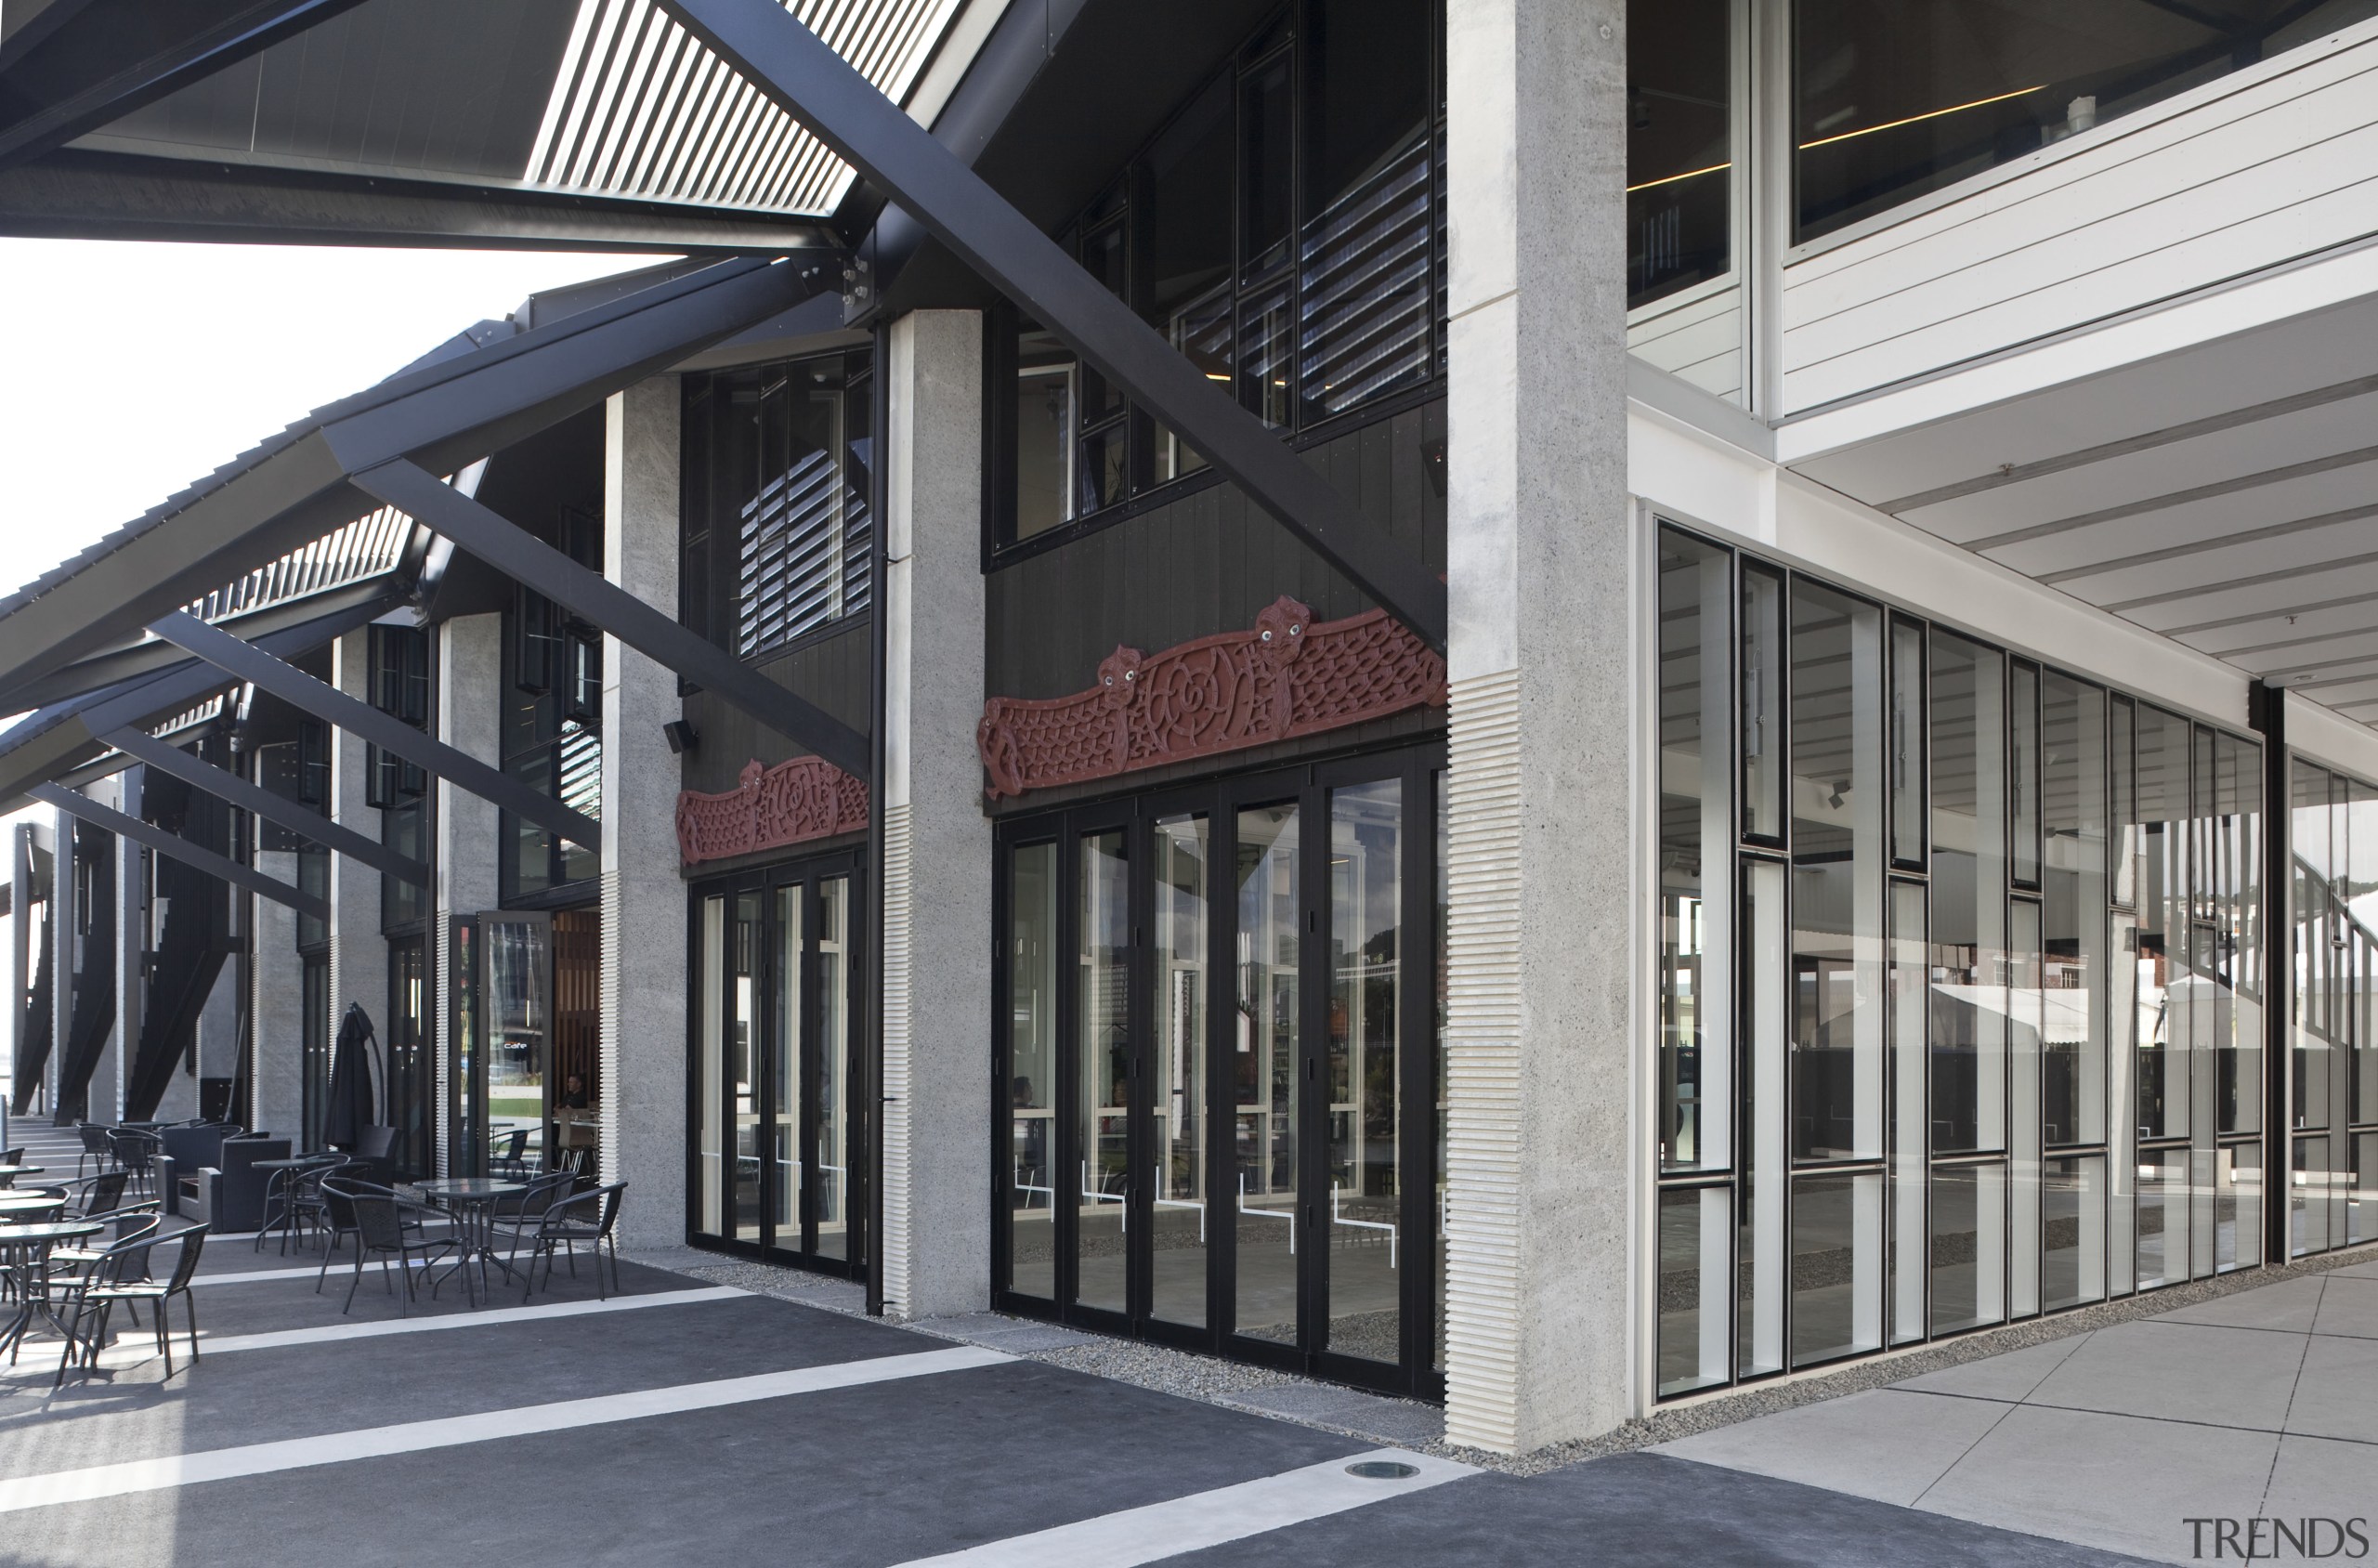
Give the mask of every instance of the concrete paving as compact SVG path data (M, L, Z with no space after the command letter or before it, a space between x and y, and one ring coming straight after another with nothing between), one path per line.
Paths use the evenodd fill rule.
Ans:
M2271 1285L1695 1435L1651 1450L1663 1457L1809 1485L2001 1528L2174 1562L2213 1560L2219 1528L2189 1520L2283 1521L2299 1533L2306 1518L2368 1521L2378 1514L2378 1262L2362 1262ZM2276 1545L2267 1524L2260 1557Z

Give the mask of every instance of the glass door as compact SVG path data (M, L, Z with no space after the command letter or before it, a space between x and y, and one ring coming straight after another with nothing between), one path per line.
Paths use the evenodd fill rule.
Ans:
M857 1010L856 867L849 856L763 872L697 891L692 917L697 982L689 1080L689 1233L727 1248L840 1273L863 1265L867 1148Z
M552 1121L552 1088L548 1069L553 1033L554 985L552 915L542 911L483 910L477 921L481 969L477 991L482 1036L471 1092L481 1101L471 1117L484 1131L484 1159L490 1171L540 1169L546 1159L547 1130Z
M1435 1217L1433 902L1432 763L1418 751L1143 797L1126 805L1060 812L1013 824L1001 843L997 1265L1001 1305L1352 1381L1418 1390L1428 1380Z

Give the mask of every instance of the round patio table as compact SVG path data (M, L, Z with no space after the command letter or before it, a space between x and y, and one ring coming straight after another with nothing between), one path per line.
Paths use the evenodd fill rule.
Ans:
M94 1236L107 1227L103 1221L79 1220L67 1222L0 1225L0 1256L16 1275L17 1311L8 1325L0 1330L0 1344L6 1344L13 1365L20 1342L37 1314L47 1316L61 1334L65 1331L51 1313L47 1297L46 1266L49 1248L58 1243Z
M11 1187L16 1179L21 1176L36 1176L46 1174L46 1168L39 1165L8 1165L0 1167L0 1193Z
M466 1291L471 1287L468 1267L475 1257L479 1261L479 1277L484 1283L486 1261L493 1261L508 1279L514 1276L507 1261L494 1255L489 1209L496 1200L526 1192L529 1183L500 1178L448 1178L416 1183L419 1191L443 1206L453 1217L458 1245L454 1268L464 1271ZM477 1298L474 1291L471 1303L476 1307Z
M65 1207L66 1199L37 1195L0 1193L0 1224L8 1223L20 1218L54 1212Z

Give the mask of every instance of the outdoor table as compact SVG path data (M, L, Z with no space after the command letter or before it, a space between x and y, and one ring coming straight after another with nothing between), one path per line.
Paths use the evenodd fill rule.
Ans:
M41 1175L46 1173L46 1168L39 1165L0 1165L0 1191L8 1188L17 1177Z
M107 1227L104 1221L85 1220L56 1223L0 1226L0 1251L16 1275L18 1304L12 1322L0 1330L0 1343L6 1343L13 1365L21 1339L29 1330L36 1314L47 1317L62 1335L66 1330L51 1312L46 1290L46 1264L49 1248L58 1242L77 1240L95 1235Z
M278 1173L301 1170L334 1162L338 1156L317 1154L252 1162L251 1169L275 1174L267 1176L268 1198ZM252 1245L252 1250L260 1250L262 1240L278 1231L281 1236L281 1251L285 1256L289 1234L295 1222L294 1188L293 1181L281 1195L281 1211L272 1224L258 1229Z
M66 1198L27 1194L18 1196L0 1192L0 1224L60 1209L66 1206Z
M514 1277L506 1261L494 1255L489 1209L494 1201L526 1192L529 1183L499 1178L450 1178L417 1183L418 1190L445 1207L453 1217L457 1245L455 1269L464 1271L466 1291L471 1287L467 1269L475 1255L480 1261L480 1277L484 1283L485 1262L492 1260L508 1279Z

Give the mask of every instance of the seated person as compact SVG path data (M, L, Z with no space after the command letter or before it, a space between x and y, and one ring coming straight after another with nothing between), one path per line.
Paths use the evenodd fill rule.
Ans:
M566 1076L564 1086L555 1100L556 1108L564 1109L587 1109L591 1107L592 1100L583 1076L574 1072Z

